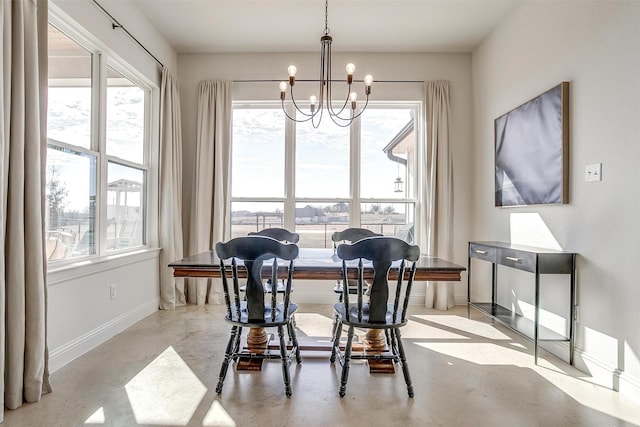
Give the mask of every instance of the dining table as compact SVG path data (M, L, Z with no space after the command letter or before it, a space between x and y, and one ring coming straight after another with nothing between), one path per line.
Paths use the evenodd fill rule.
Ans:
M336 281L343 279L342 262L333 248L311 248L299 247L299 256L295 259L292 279ZM208 250L171 262L168 266L173 269L173 276L181 278L221 278L220 261L214 250ZM443 259L422 254L416 265L414 281L460 281L462 272L466 270L464 267ZM383 353L387 350L385 334L378 328L367 331L362 344L362 351ZM270 337L263 328L251 328L246 337L246 346L253 353L264 352L269 346ZM393 364L389 359L369 360L369 368L371 373L395 373ZM238 363L236 370L260 370L262 359L252 359ZM316 342L306 344L300 341L300 350L331 350L332 344L328 339L323 346ZM391 265L388 277L390 281L398 279L399 261ZM367 262L365 262L364 280L373 278L373 268L367 268ZM349 280L357 278L355 269L347 268ZM263 267L265 275L270 275L271 263L266 261ZM278 273L284 278L287 274L286 267L281 267L282 271ZM347 267L356 265L357 261L347 261ZM408 268L405 272L405 278L408 278L409 273ZM327 287L328 291L333 293L333 287ZM242 275L242 265L239 271Z

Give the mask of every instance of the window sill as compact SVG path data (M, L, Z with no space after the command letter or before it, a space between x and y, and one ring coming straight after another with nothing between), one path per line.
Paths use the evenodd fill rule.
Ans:
M49 287L53 286L75 279L111 269L152 259L158 257L161 248L142 248L138 250L122 253L113 254L81 260L59 266L54 266L47 271L47 283Z

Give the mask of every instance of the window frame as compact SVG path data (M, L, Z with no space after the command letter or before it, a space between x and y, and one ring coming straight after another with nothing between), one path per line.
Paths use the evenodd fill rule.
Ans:
M359 227L361 223L361 204L366 203L395 204L413 204L414 232L414 244L419 244L420 226L418 219L423 204L419 195L423 193L424 168L425 162L419 160L423 157L422 140L422 128L421 121L422 101L407 101L370 101L367 108L382 109L412 109L414 116L415 148L416 153L412 162L412 166L416 172L416 182L411 188L411 194L407 194L404 198L364 198L360 196L361 166L360 162L361 146L361 120L363 116L357 118L350 127L349 168L350 172L349 193L347 197L328 198L295 197L296 127L296 123L288 119L285 120L285 188L283 197L234 197L232 193L228 200L231 207L233 203L246 202L284 203L284 213L283 226L290 230L296 230L295 211L297 203L346 203L349 207L349 223L345 227ZM281 104L268 101L244 101L233 101L231 109L282 109ZM230 215L227 225L226 238L230 238L232 229L232 216ZM295 113L292 104L288 103L284 106L292 117ZM235 146L231 141L231 156Z
M158 121L153 115L159 113L159 88L141 73L108 49L92 35L62 13L50 8L47 24L53 26L91 54L91 96L90 149L59 141L47 139L47 147L57 147L95 157L96 161L96 193L94 227L94 253L47 262L48 272L64 271L71 268L137 254L143 251L149 251L157 242L157 236L154 231L157 221L153 219L157 209L157 168L150 159L157 157L157 149L150 143L159 136L155 127ZM113 155L107 155L106 144L107 92L107 71L110 67L144 91L143 157L141 163L132 162ZM141 195L142 245L107 250L107 183L108 166L110 162L142 171L144 181Z

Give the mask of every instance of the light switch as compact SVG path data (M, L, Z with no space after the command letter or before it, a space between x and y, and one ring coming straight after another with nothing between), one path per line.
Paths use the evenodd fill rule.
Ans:
M602 180L601 173L601 168L602 164L600 163L595 163L597 164L586 165L585 168L585 182L589 182L600 181Z

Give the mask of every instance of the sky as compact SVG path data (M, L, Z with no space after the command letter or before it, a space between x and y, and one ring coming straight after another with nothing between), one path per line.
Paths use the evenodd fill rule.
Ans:
M247 109L235 108L234 113L232 167L232 193L234 197L284 197L285 117L280 109ZM296 197L349 198L349 129L336 126L325 114L319 128L315 130L309 122L296 125ZM390 160L382 150L411 118L411 109L374 108L370 105L362 116L361 143L361 191L362 197L391 198L404 198L404 193L394 193L394 181L400 175L405 181L405 167Z

